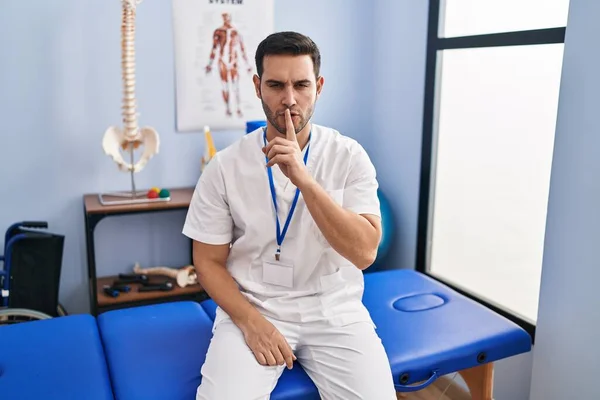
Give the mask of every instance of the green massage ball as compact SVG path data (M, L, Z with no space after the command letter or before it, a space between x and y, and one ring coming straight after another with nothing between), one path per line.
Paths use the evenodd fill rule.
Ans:
M165 189L161 189L163 190L160 190L159 195L160 198L166 198L170 196L170 194L169 190Z

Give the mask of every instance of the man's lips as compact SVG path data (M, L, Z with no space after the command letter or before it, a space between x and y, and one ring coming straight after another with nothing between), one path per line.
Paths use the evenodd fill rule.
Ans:
M301 115L298 113L293 113L292 111L291 116L292 117L297 117ZM285 119L285 113L279 113L278 116L280 117L284 117Z

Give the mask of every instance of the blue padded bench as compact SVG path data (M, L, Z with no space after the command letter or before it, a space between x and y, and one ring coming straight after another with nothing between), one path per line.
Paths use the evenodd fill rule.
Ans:
M201 304L190 302L177 302L110 311L97 317L97 326L91 316L71 316L4 327L0 327L0 398L39 399L72 398L127 400L142 399L193 400L201 378L200 371L212 334L212 326L216 305L209 299ZM460 371L469 386L483 391L472 394L474 399L491 399L491 369L493 361L530 351L531 339L525 331L510 321L428 277L412 270L394 270L365 274L365 292L363 300L370 312L386 349L398 391L413 391L427 386L443 375ZM316 400L320 398L314 385L297 363L292 370L285 370L272 395L271 400Z
M72 316L10 325L0 326L0 399L13 400L56 399L112 400L113 396L105 357L96 321L91 315L74 315Z

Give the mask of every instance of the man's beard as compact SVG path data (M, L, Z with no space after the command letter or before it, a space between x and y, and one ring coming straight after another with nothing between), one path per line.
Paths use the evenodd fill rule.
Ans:
M267 119L276 130L281 134L285 136L287 132L287 128L285 122L283 126L277 123L278 115L274 112L261 100L261 103ZM307 111L306 116L298 112L300 118L297 129L295 126L295 133L298 134L305 127L312 116L314 112L314 103ZM285 118L285 113L280 114Z

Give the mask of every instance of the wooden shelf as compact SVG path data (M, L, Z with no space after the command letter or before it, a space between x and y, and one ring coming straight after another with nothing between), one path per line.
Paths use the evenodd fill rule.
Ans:
M199 285L182 288L178 287L175 282L172 290L166 291L138 292L139 284L130 284L131 291L127 293L120 292L118 297L112 297L105 294L103 290L105 285L111 286L118 276L111 276L98 278L96 268L96 255L94 234L97 224L106 217L131 214L152 213L174 210L188 210L195 188L196 187L185 187L181 188L169 188L170 196L169 201L142 202L130 204L101 204L98 192L83 195L84 205L86 246L88 270L91 314L96 316L100 312L115 309L150 304L183 300L191 300L195 301L207 299L207 295ZM127 200L123 197L110 196L103 194L103 199L109 202L113 200ZM164 282L168 278L164 277L151 276L150 282ZM192 262L192 248L190 244L190 265Z
M150 212L159 210L180 209L188 208L195 188L193 187L180 188L170 189L170 201L161 201L146 203L119 205L105 205L101 204L97 194L84 194L84 202L85 212L88 214L116 214L142 212Z
M137 303L152 300L167 300L174 297L201 295L205 291L199 284L187 286L184 288L179 287L174 280L166 277L153 275L149 277L149 282L154 283L159 283L168 281L173 283L173 289L169 291L160 291L138 292L138 288L142 285L138 283L129 284L131 290L127 293L120 292L118 297L111 297L104 293L103 289L105 285L111 286L118 278L118 276L99 277L96 282L97 290L97 303L99 307L108 307L118 305L123 305L129 303Z

